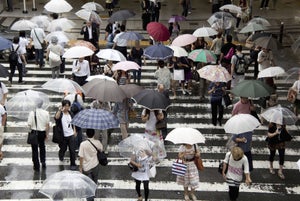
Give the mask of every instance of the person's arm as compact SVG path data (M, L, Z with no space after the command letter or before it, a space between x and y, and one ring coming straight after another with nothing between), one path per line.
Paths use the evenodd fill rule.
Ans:
M277 128L272 134L270 131L268 131L267 136L270 138L272 138L280 134L280 129Z
M235 57L238 57L234 55L231 59L231 73L230 73L232 78L233 78L234 68L235 70L236 60L239 59Z
M83 157L80 157L79 171L82 173L83 171Z
M4 126L5 126L5 125L7 118L7 114L5 112L2 116L2 123L1 121L2 124L0 125Z
M49 122L46 124L45 132L46 130L46 139L48 139L50 127Z
M4 105L6 100L7 100L7 94L9 93L4 93L2 97L1 103L0 104L3 105Z

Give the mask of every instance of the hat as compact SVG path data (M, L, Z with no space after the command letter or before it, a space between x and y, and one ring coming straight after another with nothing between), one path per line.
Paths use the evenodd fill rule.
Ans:
M53 44L57 44L58 40L59 39L55 36L52 36L51 39L51 43Z

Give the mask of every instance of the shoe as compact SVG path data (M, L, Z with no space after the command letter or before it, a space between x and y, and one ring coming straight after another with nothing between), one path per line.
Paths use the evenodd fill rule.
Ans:
M143 200L142 197L138 197L137 201L142 201Z
M182 94L185 95L186 95L186 91L184 90L182 90Z
M70 168L70 170L74 170L73 171L77 170L77 166L75 165L71 165Z
M269 169L270 174L273 174L274 176L275 172L273 168L272 168Z
M192 92L191 91L187 91L188 94L191 95L192 95Z
M285 178L285 177L281 171L278 171L278 175L280 178L280 179L284 180Z
M220 120L218 120L219 124L219 126L222 126L222 121Z
M33 167L33 169L35 172L39 172L41 170L39 169L41 168Z
M197 200L197 197L193 194L191 194L192 200L195 201Z
M20 81L17 83L22 84L26 84L26 82L24 81Z
M188 195L184 195L184 197L185 201L190 201L190 199Z
M12 82L9 81L7 85L9 87L13 86L12 85Z
M42 163L42 169L46 169L46 163Z

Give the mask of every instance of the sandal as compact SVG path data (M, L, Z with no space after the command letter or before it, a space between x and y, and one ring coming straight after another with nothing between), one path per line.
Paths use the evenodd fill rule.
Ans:
M138 197L138 200L136 201L142 201L144 199L142 197Z
M278 171L278 175L283 181L285 178L285 177L281 171Z
M275 172L273 168L272 168L269 169L270 174L273 174L274 176Z
M185 201L190 201L190 199L188 195L184 195L184 197Z

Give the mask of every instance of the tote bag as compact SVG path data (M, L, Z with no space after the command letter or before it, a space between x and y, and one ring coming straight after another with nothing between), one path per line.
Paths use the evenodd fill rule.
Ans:
M49 54L49 60L50 58L53 62L57 62L61 61L60 55L57 54L52 52L51 50Z
M181 160L175 160L177 161L173 162L172 167L172 174L180 176L184 176L186 172L187 168L187 164L186 166Z
M184 70L180 70L174 69L174 73L173 71L174 76L174 80L184 80Z

